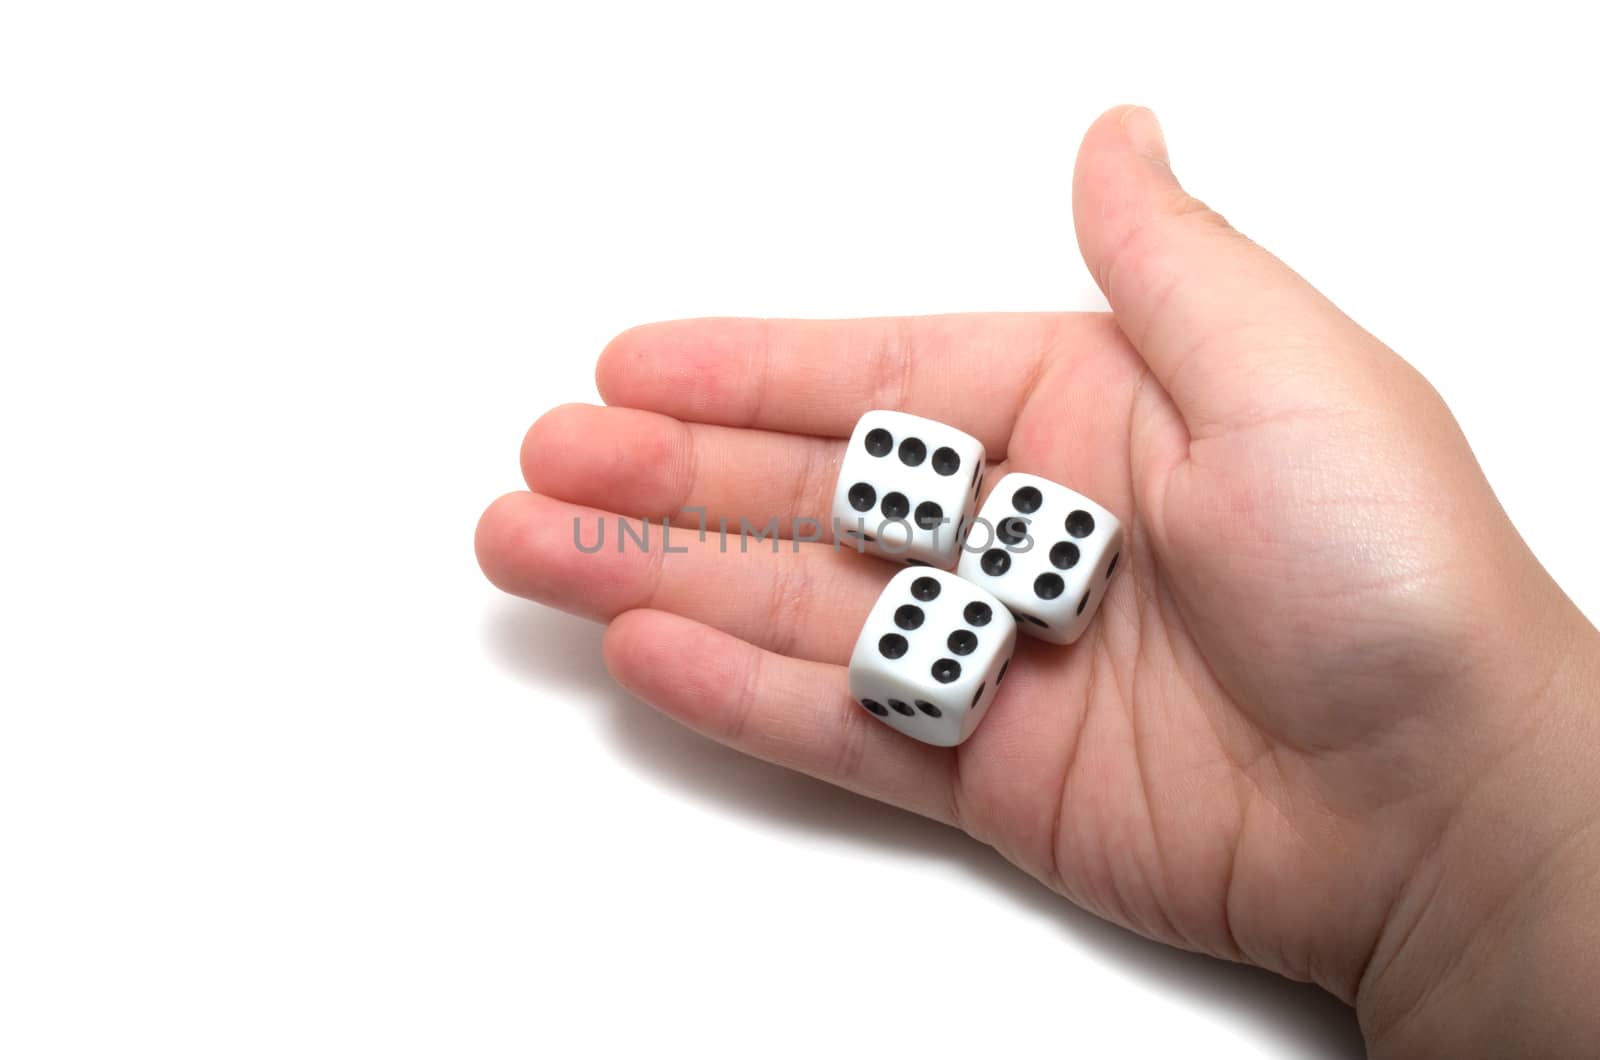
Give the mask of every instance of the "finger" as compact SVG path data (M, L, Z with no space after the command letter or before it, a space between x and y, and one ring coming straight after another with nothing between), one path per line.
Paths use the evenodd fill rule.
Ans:
M730 533L775 531L778 537L828 543L833 540L832 502L845 445L844 441L682 422L661 414L623 407L575 405L554 408L531 427L522 445L523 476L534 493L643 519L670 519L676 528L726 527ZM988 464L982 480L992 485L1003 473L1003 464Z
M659 523L646 529L640 521L530 493L513 493L500 498L482 515L477 532L478 559L487 577L502 590L603 622L634 608L651 608L680 614L781 654L827 662L846 661L866 615L896 567L823 544L752 540L735 532L723 538L713 530L702 540L691 530L675 529L664 539ZM624 538L621 525L632 531Z
M704 319L651 324L626 331L611 342L597 364L597 385L607 403L657 411L687 421L845 438L863 412L877 408L905 411L955 425L982 440L993 459L1004 455L1015 415L1048 352L1102 347L1118 340L1102 314L983 314L831 321Z
M523 476L532 490L548 496L641 518L676 517L674 523L691 526L727 524L736 531L742 519L761 529L777 519L781 536L814 536L831 541L831 504L844 442L793 435L681 422L663 414L628 408L565 405L542 416L527 433L522 450Z
M874 719L849 698L845 667L795 659L774 653L681 616L652 610L635 610L617 617L605 634L604 653L608 669L627 690L687 726L735 749L947 823L954 822L952 795L953 755L947 750L912 742Z
M1143 108L1121 107L1104 114L1087 132L1078 156L1073 189L1075 221L1082 255L1109 301L1117 320L1196 434L1266 416L1302 402L1327 403L1340 397L1328 387L1351 381L1350 360L1365 351L1374 362L1393 356L1283 263L1230 228L1222 218L1182 190L1169 165L1164 140L1153 113Z

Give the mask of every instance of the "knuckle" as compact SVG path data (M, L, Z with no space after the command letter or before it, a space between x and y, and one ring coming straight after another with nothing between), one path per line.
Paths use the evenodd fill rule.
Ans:
M822 490L828 487L823 446L819 443L806 444L803 460L795 479L787 516L792 519L803 518L825 518L829 513L824 510Z
M772 651L787 656L793 654L815 602L817 593L816 577L811 564L799 554L779 550L771 584L771 592L768 613L775 618Z
M763 662L759 653L752 653L750 660L743 668L743 679L737 683L738 690L723 717L722 739L732 746L741 747L745 745L751 732L751 722L756 708L757 698L763 686L762 675Z
M666 575L665 561L666 553L665 548L647 548L642 550L646 558L646 567L641 576L642 591L631 609L648 608L656 607L663 597Z
M1174 188L1166 202L1152 215L1131 226L1111 248L1097 277L1103 289L1108 291L1119 283L1149 284L1169 274L1175 267L1175 258L1182 250L1184 229L1199 229L1244 239L1222 215L1201 200L1179 188Z
M867 726L878 724L864 718L861 711L853 710L845 713L845 723L840 730L839 741L832 768L832 775L842 782L847 784L859 775L866 756L866 746L870 731Z
M914 345L913 325L909 318L897 317L886 323L872 357L874 408L903 409L908 394Z
M1174 198L1166 210L1169 217L1190 223L1196 223L1219 229L1233 230L1226 218L1202 200L1181 189L1177 189L1173 194Z
M676 502L666 514L670 515L689 507L694 499L699 479L700 455L695 432L688 424L679 422L677 439L667 464L676 476L676 484L671 490L671 495L677 498Z

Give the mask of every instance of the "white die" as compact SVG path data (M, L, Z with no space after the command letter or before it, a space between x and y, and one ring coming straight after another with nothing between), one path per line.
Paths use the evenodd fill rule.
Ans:
M850 694L859 704L888 725L920 741L937 746L954 746L967 740L987 712L998 691L1015 648L1017 625L1003 603L988 593L953 574L932 568L909 568L892 577L867 618L848 665Z
M982 508L966 540L956 573L997 596L1015 615L1023 632L1044 640L1066 645L1076 641L1087 627L1103 599L1123 545L1123 533L1119 521L1106 509L1064 486L1035 475L1012 473L1000 479Z
M832 514L840 540L889 559L930 565L947 570L954 566L974 510L985 462L985 448L977 439L945 424L899 412L878 410L865 413L855 427L842 463L834 494Z

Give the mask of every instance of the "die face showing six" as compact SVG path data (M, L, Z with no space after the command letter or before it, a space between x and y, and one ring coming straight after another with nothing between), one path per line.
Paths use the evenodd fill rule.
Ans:
M1053 643L1069 644L1077 640L1088 626L1105 595L1109 579L1115 570L1124 541L1120 522L1106 509L1064 486L1038 476L1012 472L999 481L978 514L960 558L957 573L1002 600L1015 615L1022 632Z
M868 616L849 663L849 691L858 704L886 724L915 739L938 746L957 746L972 734L996 697L1016 645L1017 625L1003 603L989 593L951 573L932 568L916 567L903 570L890 580Z
M878 410L863 415L852 434L835 489L832 512L842 541L891 560L924 564L947 570L954 566L974 510L985 462L985 449L977 439L943 423L899 412Z

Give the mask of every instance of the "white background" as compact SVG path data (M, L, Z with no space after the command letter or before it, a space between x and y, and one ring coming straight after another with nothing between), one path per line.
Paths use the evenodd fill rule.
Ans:
M955 833L698 742L609 684L595 627L499 595L478 576L470 541L480 508L519 483L515 454L524 429L553 403L592 399L591 362L609 336L636 321L707 313L807 315L1101 306L1072 240L1068 187L1076 142L1096 113L1121 101L1155 106L1184 181L1424 369L1454 406L1519 528L1590 616L1600 614L1594 463L1596 174L1594 42L1551 3L1410 15L1349 5L696 4L311 2L90 4L54 1L0 6L0 526L0 1053L12 1057L661 1055L1354 1056L1360 1049L1349 1013L1309 989L1147 944L1083 916Z

